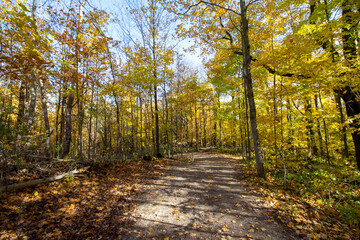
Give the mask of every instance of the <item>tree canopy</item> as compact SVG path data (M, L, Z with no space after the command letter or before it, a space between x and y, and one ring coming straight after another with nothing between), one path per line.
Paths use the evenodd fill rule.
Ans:
M118 161L156 157L171 157L183 151L197 151L211 148L240 155L256 170L259 177L285 185L292 183L299 187L298 194L305 197L312 193L326 208L334 207L351 226L358 226L360 213L359 191L360 171L360 2L355 0L239 0L162 0L126 1L112 5L108 10L95 7L96 3L89 0L69 1L8 0L0 2L0 124L1 182L3 186L13 184L11 166L26 165L36 162L57 160L94 162L107 159ZM192 66L191 58L202 58L203 66ZM188 57L190 52L200 52L199 56Z

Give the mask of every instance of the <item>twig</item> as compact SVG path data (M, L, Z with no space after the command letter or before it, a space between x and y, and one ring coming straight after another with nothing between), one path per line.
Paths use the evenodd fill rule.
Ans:
M19 189L35 185L48 182L56 181L61 179L69 175L77 174L81 172L85 171L91 167L89 166L82 169L76 169L72 171L67 172L62 174L47 178L43 179L38 179L26 182L14 184L13 185L5 186L0 187L0 192L6 191L10 191Z

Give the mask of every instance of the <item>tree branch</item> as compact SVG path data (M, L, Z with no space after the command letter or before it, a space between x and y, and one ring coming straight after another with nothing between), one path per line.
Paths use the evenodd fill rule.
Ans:
M202 0L192 5L183 4L188 8L185 12L181 13L175 13L179 15L185 15L193 8L198 6L202 4L219 8L225 10L229 12L233 12L235 14L239 16L242 14L230 8L225 7L218 4L205 1L202 1Z

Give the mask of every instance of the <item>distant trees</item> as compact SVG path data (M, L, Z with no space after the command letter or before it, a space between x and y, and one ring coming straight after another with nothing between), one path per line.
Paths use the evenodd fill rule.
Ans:
M221 89L223 98L231 97L230 105L235 106L236 97L243 97L242 91L246 93L243 115L247 114L253 119L252 126L256 126L253 113L256 105L258 114L257 123L260 140L266 148L257 152L256 136L251 136L254 142L252 147L258 155L284 159L287 154L304 154L310 160L321 156L329 163L342 155L349 156L349 150L358 160L358 114L357 110L359 101L358 86L358 74L354 67L359 62L358 51L358 43L355 38L359 31L359 9L356 1L299 1L295 2L279 1L203 1L167 1L169 11L176 12L180 18L197 23L187 27L179 26L178 30L182 36L192 37L207 46L204 52L216 51L215 59L206 64L211 71L209 76L216 88ZM238 81L242 78L248 80L251 73L254 84L253 90L245 83L244 90L234 94L235 86L224 84L236 76ZM350 128L346 127L342 106L344 102L350 122ZM347 136L350 132L353 138L353 144L348 145ZM239 129L246 134L246 120ZM249 145L240 140L241 149ZM336 14L337 9L342 9L342 15ZM231 122L221 121L222 127ZM341 96L343 103L335 99ZM252 103L252 92L256 101ZM217 115L225 112L216 110ZM227 135L221 131L226 141ZM249 43L251 47L247 55ZM248 41L245 35L250 36ZM258 158L258 167L261 163ZM262 175L259 169L257 174Z
M250 161L253 152L259 176L265 177L264 165L273 162L284 167L295 157L302 156L309 164L319 159L328 164L347 164L355 155L359 166L359 86L358 82L359 46L359 6L357 1L220 1L130 1L124 5L122 14L127 20L114 19L110 13L91 7L86 1L64 1L53 7L32 1L23 4L12 1L3 1L0 13L1 58L0 69L0 139L4 149L14 152L18 159L26 160L31 156L89 159L105 156L120 159L132 157L171 155L175 152L211 146L239 151ZM193 38L197 47L210 56L205 65L207 73L202 73L188 65L175 49L178 39Z

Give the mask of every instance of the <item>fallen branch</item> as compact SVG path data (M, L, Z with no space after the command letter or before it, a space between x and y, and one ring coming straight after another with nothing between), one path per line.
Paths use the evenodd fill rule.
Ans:
M38 179L26 182L14 184L8 186L4 186L0 187L0 192L7 191L11 191L27 187L43 183L55 181L59 180L67 176L80 173L87 170L89 167L90 166L83 168L78 170L78 169L71 171L58 175L55 176L42 179Z

